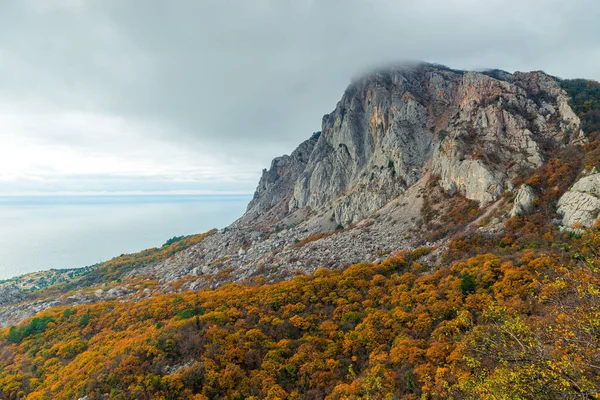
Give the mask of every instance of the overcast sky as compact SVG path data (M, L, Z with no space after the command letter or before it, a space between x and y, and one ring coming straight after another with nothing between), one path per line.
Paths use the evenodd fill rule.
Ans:
M291 152L297 144L319 129L322 115L332 111L351 79L372 68L405 60L425 60L463 69L501 68L509 71L542 70L557 76L600 79L600 3L596 0L410 0L271 0L137 0L0 0L0 194L56 192L60 193L114 191L253 191L261 172L275 156Z

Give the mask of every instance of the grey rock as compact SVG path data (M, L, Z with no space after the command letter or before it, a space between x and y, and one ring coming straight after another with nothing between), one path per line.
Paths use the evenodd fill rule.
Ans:
M255 221L274 223L305 209L313 211L322 210L329 215L330 224L322 223L323 230L360 221L400 195L423 176L429 165L432 174L440 177L440 186L450 194L457 192L485 206L497 200L504 191L512 189L511 181L524 168L535 168L544 162L548 145L553 148L584 141L579 119L568 105L568 98L555 79L541 72L508 74L504 72L490 74L456 71L428 64L420 64L393 68L368 75L352 82L333 112L323 117L321 134L313 136L290 155L275 159L269 170L265 170L254 197L240 223ZM288 198L287 207L282 206Z
M582 178L579 180L559 199L557 212L562 216L562 226L570 228L576 225L580 225L584 227L590 227L597 221L600 216L600 173L596 173Z
M321 136L316 144L307 166L297 181L289 207L290 212L307 206L314 210L330 204L335 224L346 224L360 220L403 192L408 186L413 184L423 175L423 166L431 156L433 149L433 133L427 128L428 116L428 98L439 89L446 93L452 90L452 80L437 75L445 72L419 66L394 69L374 74L356 81L349 86L335 110L323 118ZM429 90L420 82L429 79L439 84Z
M16 303L26 298L25 294L15 285L9 285L0 287L0 306Z
M522 216L530 214L534 208L534 202L537 198L535 192L529 185L523 184L520 188L516 195L514 200L513 207L510 212L510 216L522 215Z
M292 195L294 186L298 177L304 170L319 138L321 133L317 132L301 144L291 154L278 157L273 160L269 169L264 169L256 191L252 200L248 205L246 213L242 217L236 224L240 225L250 224L254 225L267 224L280 219L288 212L287 205Z
M515 73L510 80L498 80L484 74L466 71L458 85L453 103L449 105L445 123L438 126L444 134L434 153L432 163L432 173L439 176L441 186L450 193L457 191L469 198L486 205L496 200L506 190L511 189L511 182L523 168L534 168L542 164L547 157L543 144L556 148L572 143L579 143L585 140L580 127L580 121L568 105L568 98L555 79L541 72Z

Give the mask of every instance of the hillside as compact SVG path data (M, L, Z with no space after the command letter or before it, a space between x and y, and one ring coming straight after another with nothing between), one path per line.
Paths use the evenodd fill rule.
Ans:
M278 398L301 399L394 398L599 398L600 381L600 304L598 252L600 245L600 141L597 133L600 98L596 81L561 80L541 72L522 73L457 71L439 65L417 64L377 71L351 83L333 112L323 117L322 128L289 155L276 158L264 172L245 214L229 227L171 241L160 248L120 257L79 271L49 271L0 283L0 324L7 327L0 334L0 397L9 399Z

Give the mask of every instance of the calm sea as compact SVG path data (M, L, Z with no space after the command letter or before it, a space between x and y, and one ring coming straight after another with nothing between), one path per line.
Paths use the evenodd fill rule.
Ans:
M168 239L174 236L202 233L212 228L223 228L242 215L251 195L136 195L132 196L106 196L0 197L0 280L26 273L53 268L65 268L80 267L107 260L123 253L129 253L160 246Z

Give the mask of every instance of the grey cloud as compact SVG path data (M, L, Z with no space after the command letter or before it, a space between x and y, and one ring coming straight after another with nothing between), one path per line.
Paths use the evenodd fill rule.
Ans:
M564 77L586 77L600 79L599 5L596 1L488 0L421 0L417 1L365 0L279 1L256 0L104 1L53 1L54 8L34 1L2 3L0 17L0 99L46 102L55 107L73 108L112 114L162 127L147 133L222 155L223 163L242 158L247 164L266 166L272 157L289 151L320 127L321 115L332 110L351 78L374 67L404 60L421 60L443 63L455 68L502 68L510 71L540 69Z

